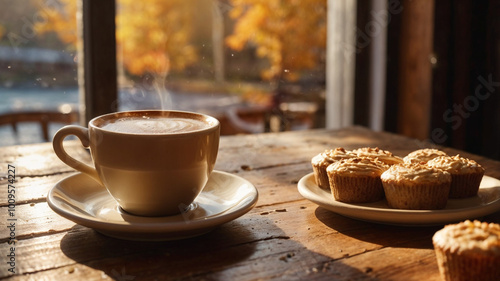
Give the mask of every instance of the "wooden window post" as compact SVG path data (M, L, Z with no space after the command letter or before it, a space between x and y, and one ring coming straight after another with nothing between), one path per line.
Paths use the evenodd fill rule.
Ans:
M400 77L399 86L398 119L398 132L407 136L420 139L425 139L429 138L431 119L432 85L432 66L430 60L433 50L434 10L434 0L421 0L417 1L403 0L403 6L400 39L400 54L399 73Z
M85 127L89 120L96 116L116 111L118 107L117 82L116 47L115 8L115 0L102 0L98 1L84 0L79 0L77 17L79 38L78 47L78 75L80 98L80 121Z

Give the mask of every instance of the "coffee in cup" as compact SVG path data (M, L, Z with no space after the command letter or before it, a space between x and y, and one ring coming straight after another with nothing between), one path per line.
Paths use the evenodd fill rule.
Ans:
M61 128L55 135L53 141L54 151L61 160L71 167L90 176L105 187L123 210L132 214L144 216L160 216L178 214L188 207L202 190L214 168L219 146L220 125L217 119L203 114L179 111L153 111L133 111L113 113L96 117L89 122L88 128L72 125ZM63 149L63 139L70 135L76 135L85 147L89 147L94 165L91 167L71 157Z
M155 134L178 133L182 133L200 130L207 128L210 124L200 120L187 118L173 117L156 117L141 116L137 117L125 117L115 120L110 121L101 126L102 129L121 133L142 134Z

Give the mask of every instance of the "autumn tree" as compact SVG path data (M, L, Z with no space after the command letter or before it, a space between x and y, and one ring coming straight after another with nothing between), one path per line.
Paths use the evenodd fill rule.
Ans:
M147 1L125 0L119 0L119 10L117 17L117 41L119 45L120 58L128 71L133 74L138 75L148 72L163 80L171 69L181 70L198 60L196 50L190 42L190 37L193 20L190 16L190 1L180 0L151 0Z
M139 76L148 73L154 76L156 82L162 83L170 70L181 70L197 60L196 50L190 42L191 27L192 19L190 15L190 1L178 0L150 0L146 1L126 0L117 0L117 31L118 59L129 73ZM45 20L36 24L37 33L56 32L60 39L66 43L76 45L77 40L76 31L76 15L77 9L75 0L59 0L61 5L44 9L47 15ZM39 5L43 5L43 0L35 0Z
M284 79L291 81L298 79L301 70L312 69L321 61L326 45L326 0L230 0L231 9L230 17L236 20L234 31L226 40L226 45L235 50L241 50L247 45L255 46L258 57L266 58L269 62L269 67L261 72L264 79L278 82Z
M46 1L38 0L34 0L35 4L43 13L40 14L44 17L42 21L36 22L34 26L36 33L40 35L51 32L55 32L61 41L67 44L71 48L76 49L77 37L77 23L76 19L77 1L73 0L58 0L57 5L45 6Z

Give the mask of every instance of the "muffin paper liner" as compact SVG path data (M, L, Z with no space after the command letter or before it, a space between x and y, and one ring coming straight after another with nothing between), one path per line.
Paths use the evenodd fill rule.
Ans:
M411 209L415 210L438 209L442 209L446 207L450 186L450 182L440 183L411 183L388 181L383 181L383 187L389 207L399 209Z
M380 177L364 176L343 176L335 174L330 174L329 177L332 194L335 200L347 203L365 203L378 201L384 198L384 194Z
M326 167L320 166L322 165L316 165L318 166L313 166L314 177L317 185L321 188L327 190L331 189L330 188L330 185L327 172L326 171Z
M484 173L472 173L468 174L452 174L452 181L450 190L449 197L455 199L471 197L477 195L481 181ZM499 279L500 281L500 276Z
M437 261L442 279L446 281L467 281L471 280L490 281L496 281L500 280L500 256L482 255L479 253L462 253L462 254L450 252L449 250L445 250L434 244Z

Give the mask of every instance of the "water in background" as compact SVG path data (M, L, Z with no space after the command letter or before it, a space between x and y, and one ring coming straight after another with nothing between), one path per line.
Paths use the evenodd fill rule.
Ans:
M239 97L225 94L187 93L189 94L171 92L165 93L161 96L156 94L142 92L131 89L121 89L119 95L119 110L162 109L162 100L164 105L167 98L169 103L163 109L168 109L194 111L215 114L222 112L233 106L242 106L243 104ZM0 88L0 114L7 112L20 111L54 110L64 104L68 104L74 108L78 108L79 97L77 88L61 89L46 89ZM42 135L41 129L39 123L23 123L17 125L18 131L16 135L10 125L0 125L0 146L37 143L44 141ZM62 124L53 123L49 125L49 135L53 136L57 130L63 126Z
M13 89L5 88L0 88L0 114L8 112L25 111L50 110L55 110L59 105L68 104L76 107L78 103L78 89L27 89L17 88ZM4 146L20 144L26 144L43 142L41 127L38 123L23 123L17 125L18 133L16 134L10 125L0 125L0 146ZM63 125L61 124L49 124L49 134L52 135Z

